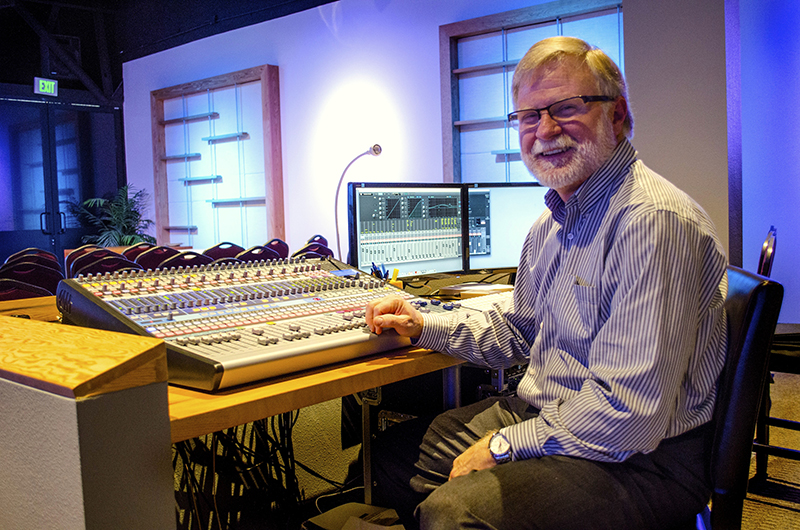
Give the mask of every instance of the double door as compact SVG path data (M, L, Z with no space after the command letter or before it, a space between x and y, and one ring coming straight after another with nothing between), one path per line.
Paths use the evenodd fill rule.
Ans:
M13 253L26 248L35 247L48 250L61 257L66 249L81 246L81 237L90 230L69 214L68 202L82 202L88 198L111 196L125 181L122 151L121 116L120 109L62 103L0 97L0 263Z

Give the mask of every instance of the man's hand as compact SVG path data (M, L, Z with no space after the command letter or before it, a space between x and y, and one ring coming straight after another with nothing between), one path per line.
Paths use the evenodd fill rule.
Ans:
M491 468L497 465L489 449L489 442L493 434L492 432L479 440L455 459L449 477L450 480L456 477L468 474L472 471L487 469Z
M398 334L405 337L416 338L420 336L423 325L423 318L420 312L413 308L408 302L397 296L390 296L377 300L371 301L367 304L365 314L366 322L372 332L380 334L384 328L394 328Z

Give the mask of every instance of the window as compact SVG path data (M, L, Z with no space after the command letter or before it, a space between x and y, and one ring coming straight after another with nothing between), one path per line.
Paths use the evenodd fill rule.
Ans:
M518 136L506 121L506 115L514 109L511 97L511 84L515 66L532 44L544 38L562 35L579 37L604 50L624 71L622 33L622 5L618 2L596 0L583 2L577 8L575 2L559 1L447 25L440 26L440 41L442 77L444 182L523 182L534 180L521 161Z
M284 223L280 129L278 66L266 65L158 90L151 92L151 119L153 123L157 238L159 244L182 244L197 248L207 248L222 241L228 241L247 247L264 243L273 238L284 238Z

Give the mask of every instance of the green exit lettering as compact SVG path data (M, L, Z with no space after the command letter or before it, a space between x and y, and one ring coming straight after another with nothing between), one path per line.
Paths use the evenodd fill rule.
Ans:
M40 92L51 94L54 92L55 82L53 81L39 80L39 88Z
M52 96L58 96L58 81L49 79L34 77L34 93Z

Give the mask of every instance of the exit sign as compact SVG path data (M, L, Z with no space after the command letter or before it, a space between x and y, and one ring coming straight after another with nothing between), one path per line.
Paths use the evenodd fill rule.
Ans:
M41 94L51 96L58 96L58 81L44 78L34 77L34 94Z

